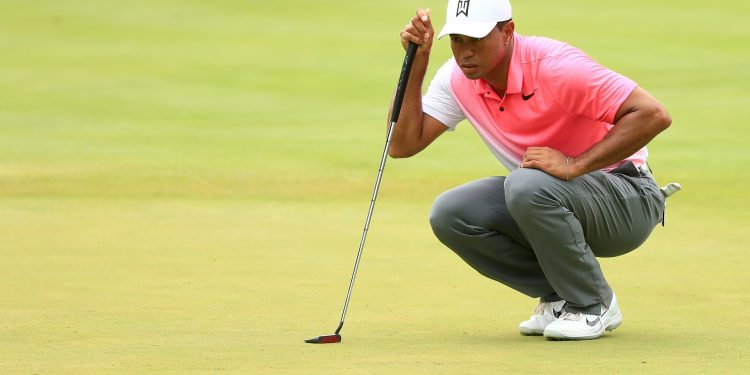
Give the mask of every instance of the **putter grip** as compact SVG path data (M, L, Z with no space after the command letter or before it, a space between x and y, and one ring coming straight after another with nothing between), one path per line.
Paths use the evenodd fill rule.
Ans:
M410 41L406 53L404 60L393 104L391 116L391 123L394 123L398 121L399 116L409 78L411 68L417 51L418 45Z

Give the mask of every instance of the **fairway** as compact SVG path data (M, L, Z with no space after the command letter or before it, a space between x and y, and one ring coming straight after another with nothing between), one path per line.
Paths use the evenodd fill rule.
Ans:
M403 59L398 33L417 7L430 7L437 27L443 26L445 1L129 1L0 1L0 374L47 374L140 373L343 374L750 373L750 243L749 239L750 87L750 3L737 1L513 1L517 32L571 42L605 65L635 80L666 105L674 124L649 145L650 162L659 185L678 180L685 189L668 201L666 221L641 248L623 257L600 260L625 316L623 326L596 341L556 342L518 335L517 324L532 314L536 301L480 276L434 238L427 220L433 198L443 191L473 179L506 173L466 122L414 158L388 161L340 345L308 345L303 339L334 332L341 312L385 138L387 109ZM435 41L427 81L450 54L448 40Z

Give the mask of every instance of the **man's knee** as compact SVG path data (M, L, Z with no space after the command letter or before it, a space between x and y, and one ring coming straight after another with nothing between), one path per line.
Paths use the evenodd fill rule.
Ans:
M448 233L450 233L452 224L458 214L458 205L456 200L452 195L450 190L439 195L435 200L430 211L429 220L430 224L435 235L441 240Z
M459 186L440 194L434 201L430 214L429 220L434 233L443 243L449 242L455 237L465 235L473 235L492 227L496 227L503 215L509 216L504 206L503 177L488 177Z
M527 168L520 168L507 175L505 182L505 195L509 211L515 216L533 209L535 204L540 204L549 203L553 201L554 194L552 193L560 180L540 170Z
M432 206L429 218L430 224L434 233L443 243L467 231L467 226L473 225L478 226L484 223L475 222L476 211L482 209L485 196L476 196L482 192L475 189L469 189L467 185L462 186L449 190L437 196Z

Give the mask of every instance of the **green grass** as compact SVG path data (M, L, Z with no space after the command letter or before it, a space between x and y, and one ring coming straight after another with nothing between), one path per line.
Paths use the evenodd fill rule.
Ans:
M667 221L639 251L601 262L620 300L626 323L612 334L591 342L552 342L517 335L516 324L528 316L536 302L477 275L433 238L426 220L432 199L440 192L471 179L505 173L466 123L413 159L389 161L341 344L315 347L301 340L332 332L338 322L384 140L386 109L403 56L397 33L418 5L431 6L437 24L442 24L444 2L224 1L6 1L0 2L0 373L261 373L265 374L370 373L422 374L579 372L646 373L745 373L750 371L750 294L747 185L750 74L747 70L750 4L736 1L594 2L516 1L513 6L518 29L522 34L550 36L574 44L608 66L633 78L668 106L674 125L650 144L651 162L659 182L680 181L686 189L669 202ZM436 43L429 75L450 55L445 40Z

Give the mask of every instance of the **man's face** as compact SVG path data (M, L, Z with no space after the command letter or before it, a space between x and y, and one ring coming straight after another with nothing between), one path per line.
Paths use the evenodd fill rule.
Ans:
M507 48L504 44L504 38L508 38L500 28L496 27L484 38L474 38L458 34L450 34L451 48L456 61L465 76L469 79L473 80L483 78L499 69L505 58Z

